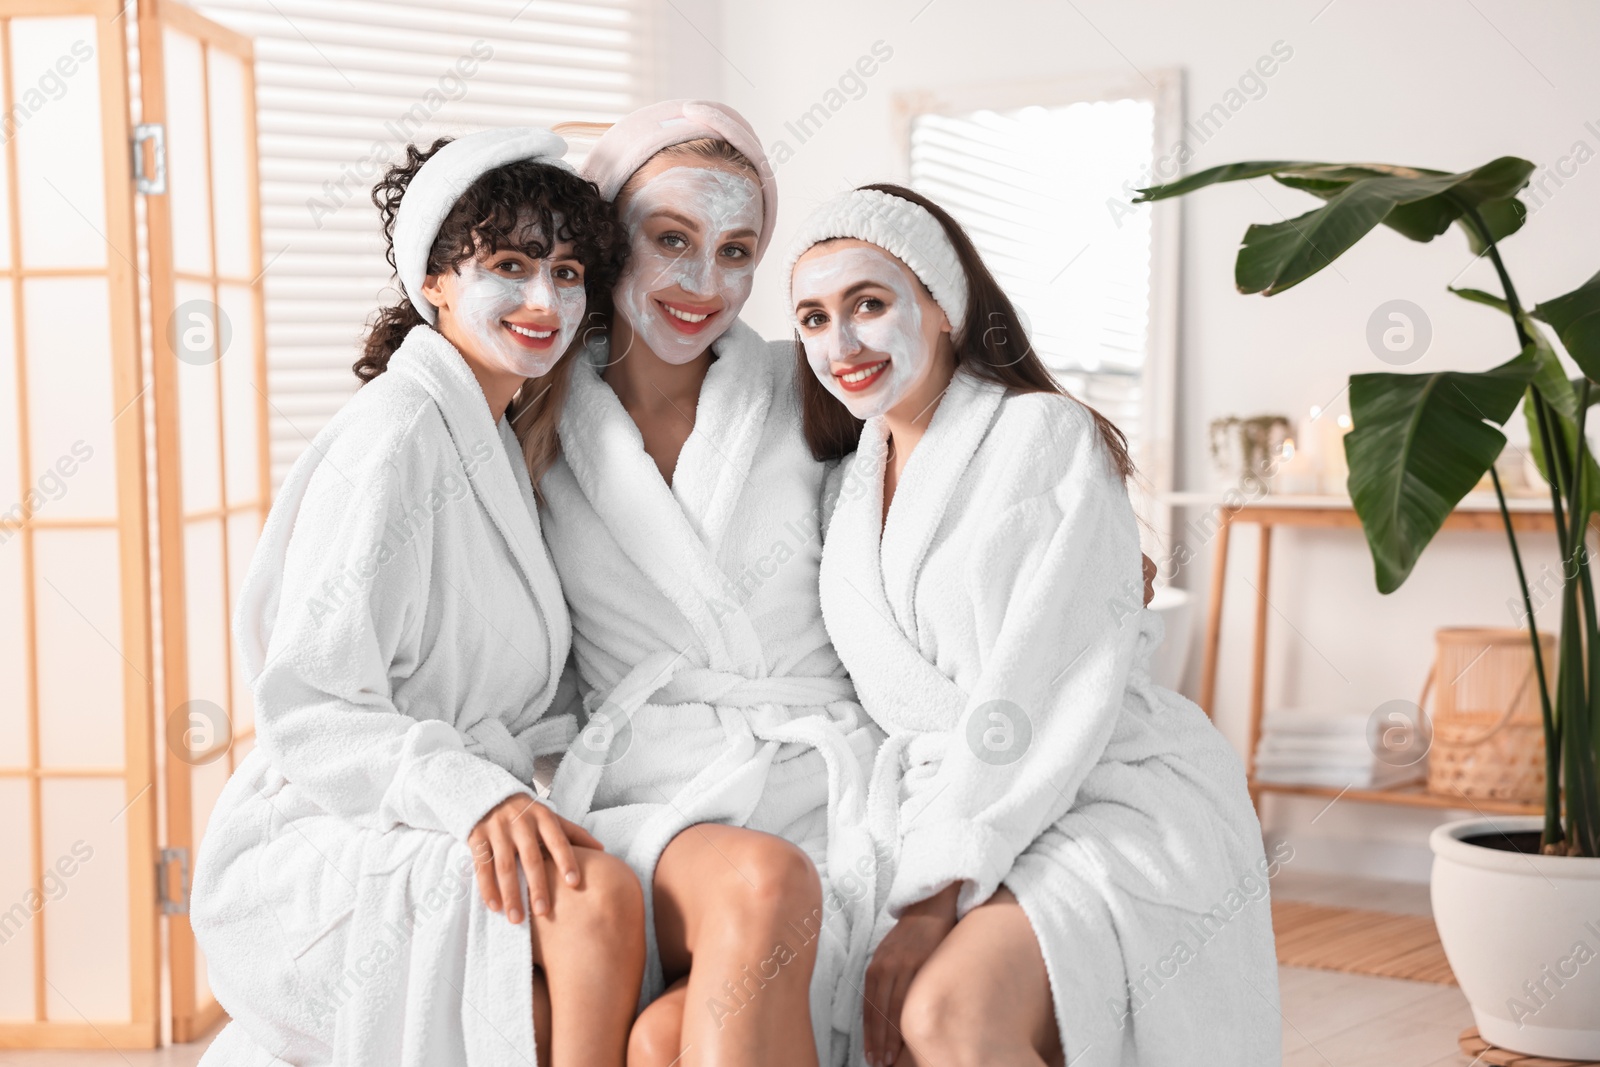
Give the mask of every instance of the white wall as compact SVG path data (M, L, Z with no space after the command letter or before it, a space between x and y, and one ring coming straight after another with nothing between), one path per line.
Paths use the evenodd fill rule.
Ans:
M1600 137L1599 5L1567 2L1337 0L1162 2L995 0L697 0L693 7L665 5L661 16L684 47L666 84L706 86L713 66L722 95L756 125L770 149L785 140L795 154L777 167L783 198L778 249L812 205L834 191L897 173L890 108L894 93L952 85L1169 66L1186 69L1188 119L1216 104L1276 41L1292 49L1257 99L1249 99L1196 154L1189 170L1240 159L1374 160L1455 169L1513 153L1547 166L1585 146L1530 222L1506 249L1509 268L1529 302L1573 288L1600 267ZM1415 301L1433 321L1432 348L1409 370L1485 367L1515 354L1507 322L1445 293L1446 283L1494 288L1492 269L1471 259L1455 232L1425 246L1379 231L1310 283L1271 299L1238 296L1231 281L1234 252L1247 224L1300 214L1311 198L1265 182L1208 190L1185 203L1177 469L1182 487L1206 487L1205 427L1214 416L1274 412L1296 415L1339 394L1349 374L1388 369L1366 348L1364 327L1374 307L1395 297ZM1401 592L1381 599L1358 532L1280 532L1275 543L1269 706L1308 705L1370 709L1393 697L1416 698L1431 656L1433 630L1442 625L1509 625L1513 578L1503 540L1492 534L1442 536ZM1439 816L1342 802L1310 824L1323 805L1277 800L1265 812L1270 832L1295 836L1306 864L1426 877L1426 831ZM1254 538L1243 530L1235 538L1218 715L1223 730L1243 744L1250 589L1239 576L1254 574ZM803 145L786 128L879 41L892 50L858 99L849 100ZM769 266L758 282L748 318L771 337L783 332L779 279ZM1203 593L1208 579L1208 550L1176 582ZM1554 563L1554 552L1542 544L1526 549L1530 570Z

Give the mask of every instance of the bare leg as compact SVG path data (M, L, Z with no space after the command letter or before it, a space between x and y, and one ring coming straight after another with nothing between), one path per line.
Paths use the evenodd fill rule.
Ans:
M551 1067L549 1042L551 1031L551 1012L548 985L543 969L536 966L533 973L533 1011L537 1061L538 1067Z
M551 859L546 859L547 884L550 890L550 908L544 916L532 917L534 962L543 972L550 1005L550 1023L539 1039L541 1055L548 1049L550 1067L623 1067L629 1028L636 1007L645 963L643 894L636 874L621 860L593 849L574 848L582 876L579 888L568 887Z
M1045 964L1032 928L1013 894L1004 887L961 920L912 980L900 1019L906 1046L897 1063L901 1067L990 1067L1061 1067L1063 1056Z
M687 992L687 978L682 978L673 984L644 1010L635 1021L629 1037L627 1067L673 1067L682 1058L682 1041L683 1015Z
M680 1067L761 1064L765 1067L800 1067L818 1062L809 1011L809 989L822 921L820 878L805 852L777 836L740 828L704 823L685 830L669 844L657 866L654 888L657 939L668 979L686 975Z

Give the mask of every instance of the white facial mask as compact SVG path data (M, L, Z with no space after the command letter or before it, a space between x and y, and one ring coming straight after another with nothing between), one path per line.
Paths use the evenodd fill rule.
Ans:
M529 378L541 377L549 371L565 353L584 318L587 296L583 284L554 279L550 259L537 260L525 276L510 277L491 272L474 259L462 264L458 271L457 300L454 313L463 331L473 340L478 357L507 371ZM536 350L520 345L504 322L526 320L531 309L553 313L559 320L549 347Z
M860 282L869 281L894 294L890 306L870 312L857 311L866 294L856 294L852 305L838 314L827 309L828 321L816 331L799 328L808 362L817 379L857 418L868 419L889 412L924 380L934 363L934 353L922 336L923 319L916 293L897 259L877 247L845 246L836 250L822 249L804 256L793 269L791 293L797 307L807 299L829 306L833 297ZM835 366L848 365L860 371L885 360L890 363L863 391L849 391L834 373Z
M631 248L630 263L614 289L618 309L647 347L665 362L683 365L704 352L736 319L752 289L755 256L732 258L718 254L730 233L743 230L759 233L762 225L762 201L758 184L748 176L712 166L674 166L645 181L633 194L621 216ZM680 253L646 234L642 223L663 209L691 218L700 228L700 235L683 234L692 247ZM676 286L693 297L693 301L674 300L719 308L692 333L673 326L673 317L652 295ZM748 239L752 251L756 239Z

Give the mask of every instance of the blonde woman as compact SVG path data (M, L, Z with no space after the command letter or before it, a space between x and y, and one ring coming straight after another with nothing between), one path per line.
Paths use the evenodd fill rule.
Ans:
M864 824L864 773L876 743L823 628L817 593L823 466L811 458L802 440L788 345L772 348L738 318L775 222L778 194L756 135L731 108L705 101L670 101L637 111L603 133L583 166L605 197L614 200L631 250L628 268L612 291L613 310L591 338L589 360L576 367L560 428L561 455L543 479L543 527L573 615L575 672L586 704L585 726L553 782L553 802L630 861L645 884L651 954L643 1012L633 1031L629 1064L758 1063L777 1067L842 1061L870 931L875 859Z

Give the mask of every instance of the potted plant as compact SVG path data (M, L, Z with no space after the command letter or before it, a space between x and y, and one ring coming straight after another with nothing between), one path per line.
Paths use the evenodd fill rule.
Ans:
M1454 173L1400 166L1272 161L1229 164L1140 191L1139 203L1178 196L1218 183L1268 177L1325 201L1296 219L1248 227L1235 264L1239 291L1273 296L1318 273L1380 223L1415 241L1429 241L1457 225L1474 251L1492 262L1502 291L1450 290L1506 314L1516 339L1514 358L1488 370L1357 374L1350 378L1352 429L1345 439L1350 496L1369 543L1380 592L1397 590L1454 507L1487 473L1495 489L1527 618L1543 717L1547 790L1543 817L1469 819L1439 827L1432 835L1434 912L1442 943L1485 1040L1520 1053L1600 1060L1600 626L1585 534L1600 509L1600 473L1584 436L1588 409L1600 396L1600 273L1571 292L1528 308L1521 301L1500 254L1499 243L1521 229L1528 213L1517 197L1535 167L1526 160L1505 156L1472 170ZM1531 450L1548 484L1563 575L1556 689L1550 693L1526 577L1495 463L1507 440L1500 429L1521 403L1530 429ZM1581 374L1569 382L1556 345L1560 343Z

